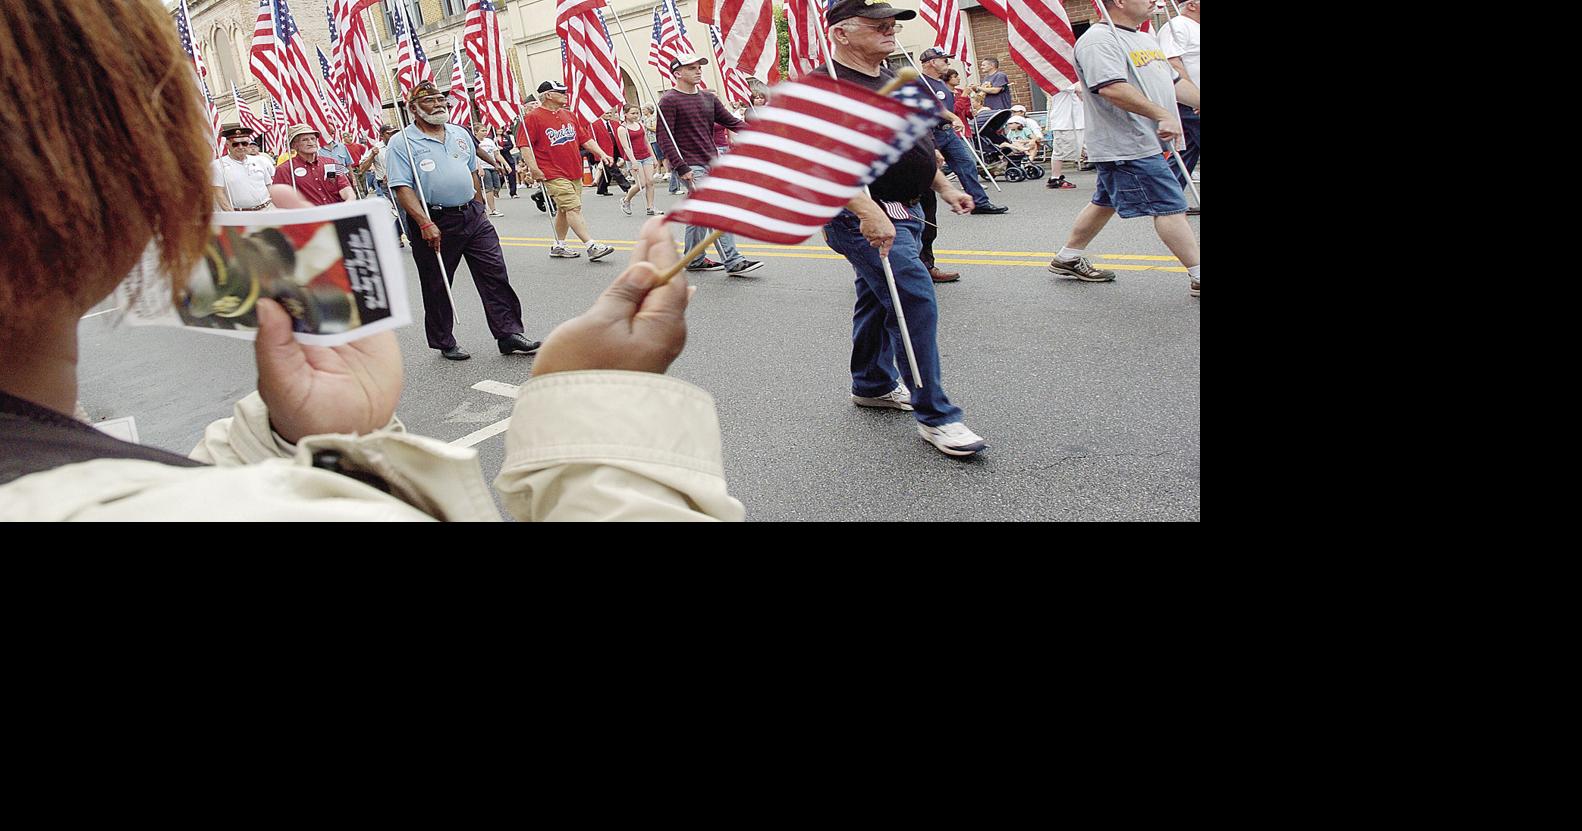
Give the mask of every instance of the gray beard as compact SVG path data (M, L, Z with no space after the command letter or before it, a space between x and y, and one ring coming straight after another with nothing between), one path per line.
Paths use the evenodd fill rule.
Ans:
M433 114L423 113L419 113L420 118L428 124L436 126L444 125L448 119L448 113L442 113Z

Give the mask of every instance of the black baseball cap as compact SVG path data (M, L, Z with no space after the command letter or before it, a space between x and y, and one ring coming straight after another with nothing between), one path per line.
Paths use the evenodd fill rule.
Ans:
M551 91L565 94L568 90L563 83L552 80L547 80L538 85L537 92L540 94Z
M860 17L871 19L881 19L894 18L900 20L909 20L917 17L917 12L905 9L898 9L881 0L834 0L826 14L827 25L833 25L849 18Z
M918 60L921 63L937 58L953 59L954 56L936 47L930 47L920 54Z

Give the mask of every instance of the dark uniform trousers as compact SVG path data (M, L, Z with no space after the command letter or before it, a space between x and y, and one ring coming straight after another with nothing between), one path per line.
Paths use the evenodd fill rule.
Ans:
M453 285L457 268L464 256L481 299L489 329L496 339L524 332L520 301L510 285L498 235L492 223L486 219L484 205L470 199L464 206L431 210L433 220L441 232L441 248L446 270ZM427 341L431 348L444 350L456 347L457 343L452 332L454 317L439 266L439 259L418 230L424 223L421 217L411 217L409 238L418 270L424 305Z

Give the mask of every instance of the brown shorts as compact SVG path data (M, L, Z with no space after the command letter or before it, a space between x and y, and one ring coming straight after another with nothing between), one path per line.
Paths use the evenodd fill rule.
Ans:
M545 192L554 202L556 209L560 211L573 211L578 210L582 207L581 194L583 186L581 181L566 179L551 179L545 181L543 185Z

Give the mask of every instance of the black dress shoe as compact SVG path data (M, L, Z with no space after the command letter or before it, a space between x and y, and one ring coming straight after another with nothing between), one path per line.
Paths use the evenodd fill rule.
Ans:
M541 346L541 342L528 340L523 334L514 334L498 340L498 344L501 354L530 354Z
M971 213L982 215L994 215L1007 213L1008 209L1006 206L996 205L992 203L985 203L975 207Z
M547 212L544 196L542 192L536 192L532 194L532 198L539 211L543 212Z
M470 359L471 355L467 352L462 350L458 347L453 347L448 349L440 350L442 357L449 360L458 361Z

